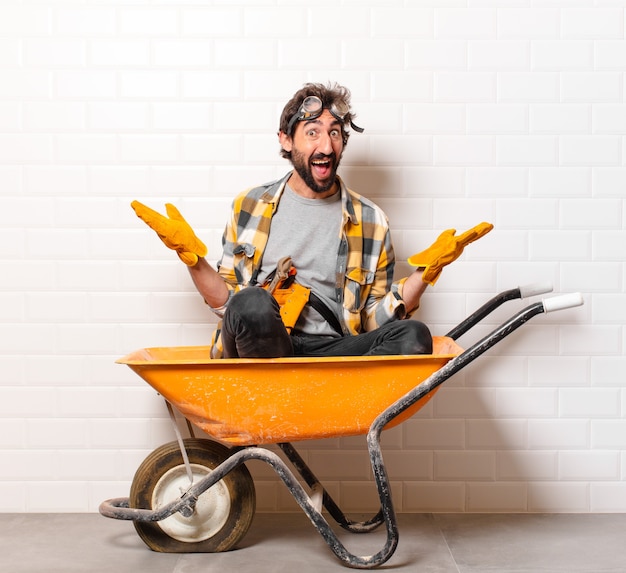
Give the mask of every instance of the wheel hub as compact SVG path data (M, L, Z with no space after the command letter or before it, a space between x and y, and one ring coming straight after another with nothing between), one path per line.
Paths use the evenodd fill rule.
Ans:
M168 536L183 542L198 542L208 539L217 533L225 524L229 515L231 504L230 495L226 486L220 481L211 487L198 498L192 513L188 518L179 512L159 522L160 527ZM184 465L180 465L169 470L159 479L153 491L152 500L152 508L158 509L178 499L188 490L191 485ZM210 475L211 470L202 465L191 464L192 475L195 484Z

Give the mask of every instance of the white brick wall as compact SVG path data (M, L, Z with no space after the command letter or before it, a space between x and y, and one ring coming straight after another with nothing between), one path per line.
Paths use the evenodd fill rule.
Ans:
M3 221L0 232L0 512L95 511L103 498L126 495L135 469L151 449L173 438L162 403L150 388L114 359L139 347L207 343L214 320L195 293L183 265L137 220L128 205L136 197L156 207L174 201L208 244L211 261L219 256L221 232L234 193L282 174L290 167L279 157L275 133L283 103L303 82L335 80L350 86L363 135L354 134L344 158L343 175L351 187L377 200L390 216L400 260L427 245L444 228L464 229L486 219L496 229L449 268L424 298L420 317L441 335L497 291L528 282L552 281L557 292L583 291L586 306L534 320L448 382L434 400L412 419L383 437L396 505L400 511L626 512L626 268L625 192L626 186L626 0L568 0L500 2L370 0L312 3L299 0L156 2L71 0L5 0L0 7L0 184ZM342 505L350 511L373 511L376 501L363 440L351 438L302 443L302 452ZM293 511L295 503L269 470L254 463L260 510ZM508 314L499 311L486 322L491 327Z

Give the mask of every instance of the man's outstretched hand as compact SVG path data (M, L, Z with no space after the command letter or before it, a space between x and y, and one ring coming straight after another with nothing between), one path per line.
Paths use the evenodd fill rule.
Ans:
M462 253L465 246L483 236L493 229L493 225L489 223L483 222L462 234L455 237L456 229L449 229L441 233L437 239L431 246L424 250L409 257L408 262L412 266L425 269L421 279L433 286L437 280L444 266L448 265L459 257Z
M176 251L180 259L188 266L196 265L199 257L204 257L207 253L207 247L197 236L175 206L169 203L165 204L167 217L135 200L131 205L138 217L154 230L168 248Z

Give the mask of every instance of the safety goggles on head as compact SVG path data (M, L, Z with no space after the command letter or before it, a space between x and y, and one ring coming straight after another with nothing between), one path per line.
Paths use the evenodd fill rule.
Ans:
M288 124L287 131L287 135L291 136L296 122L304 120L314 119L320 116L324 109L322 101L318 96L307 96L303 101L299 109L291 118ZM334 103L328 109L335 119L339 120L343 125L345 116L349 113L349 106L343 101L338 104ZM365 130L357 126L350 120L350 126L357 132L361 133Z

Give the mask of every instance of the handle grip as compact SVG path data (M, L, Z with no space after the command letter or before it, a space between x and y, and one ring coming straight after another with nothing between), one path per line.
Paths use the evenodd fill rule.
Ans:
M553 288L552 284L549 282L541 282L539 283L534 283L527 285L519 287L521 298L526 298L537 295L552 292Z
M556 296L542 301L545 313L556 311L583 305L585 303L581 293L577 292L578 293L573 293Z

